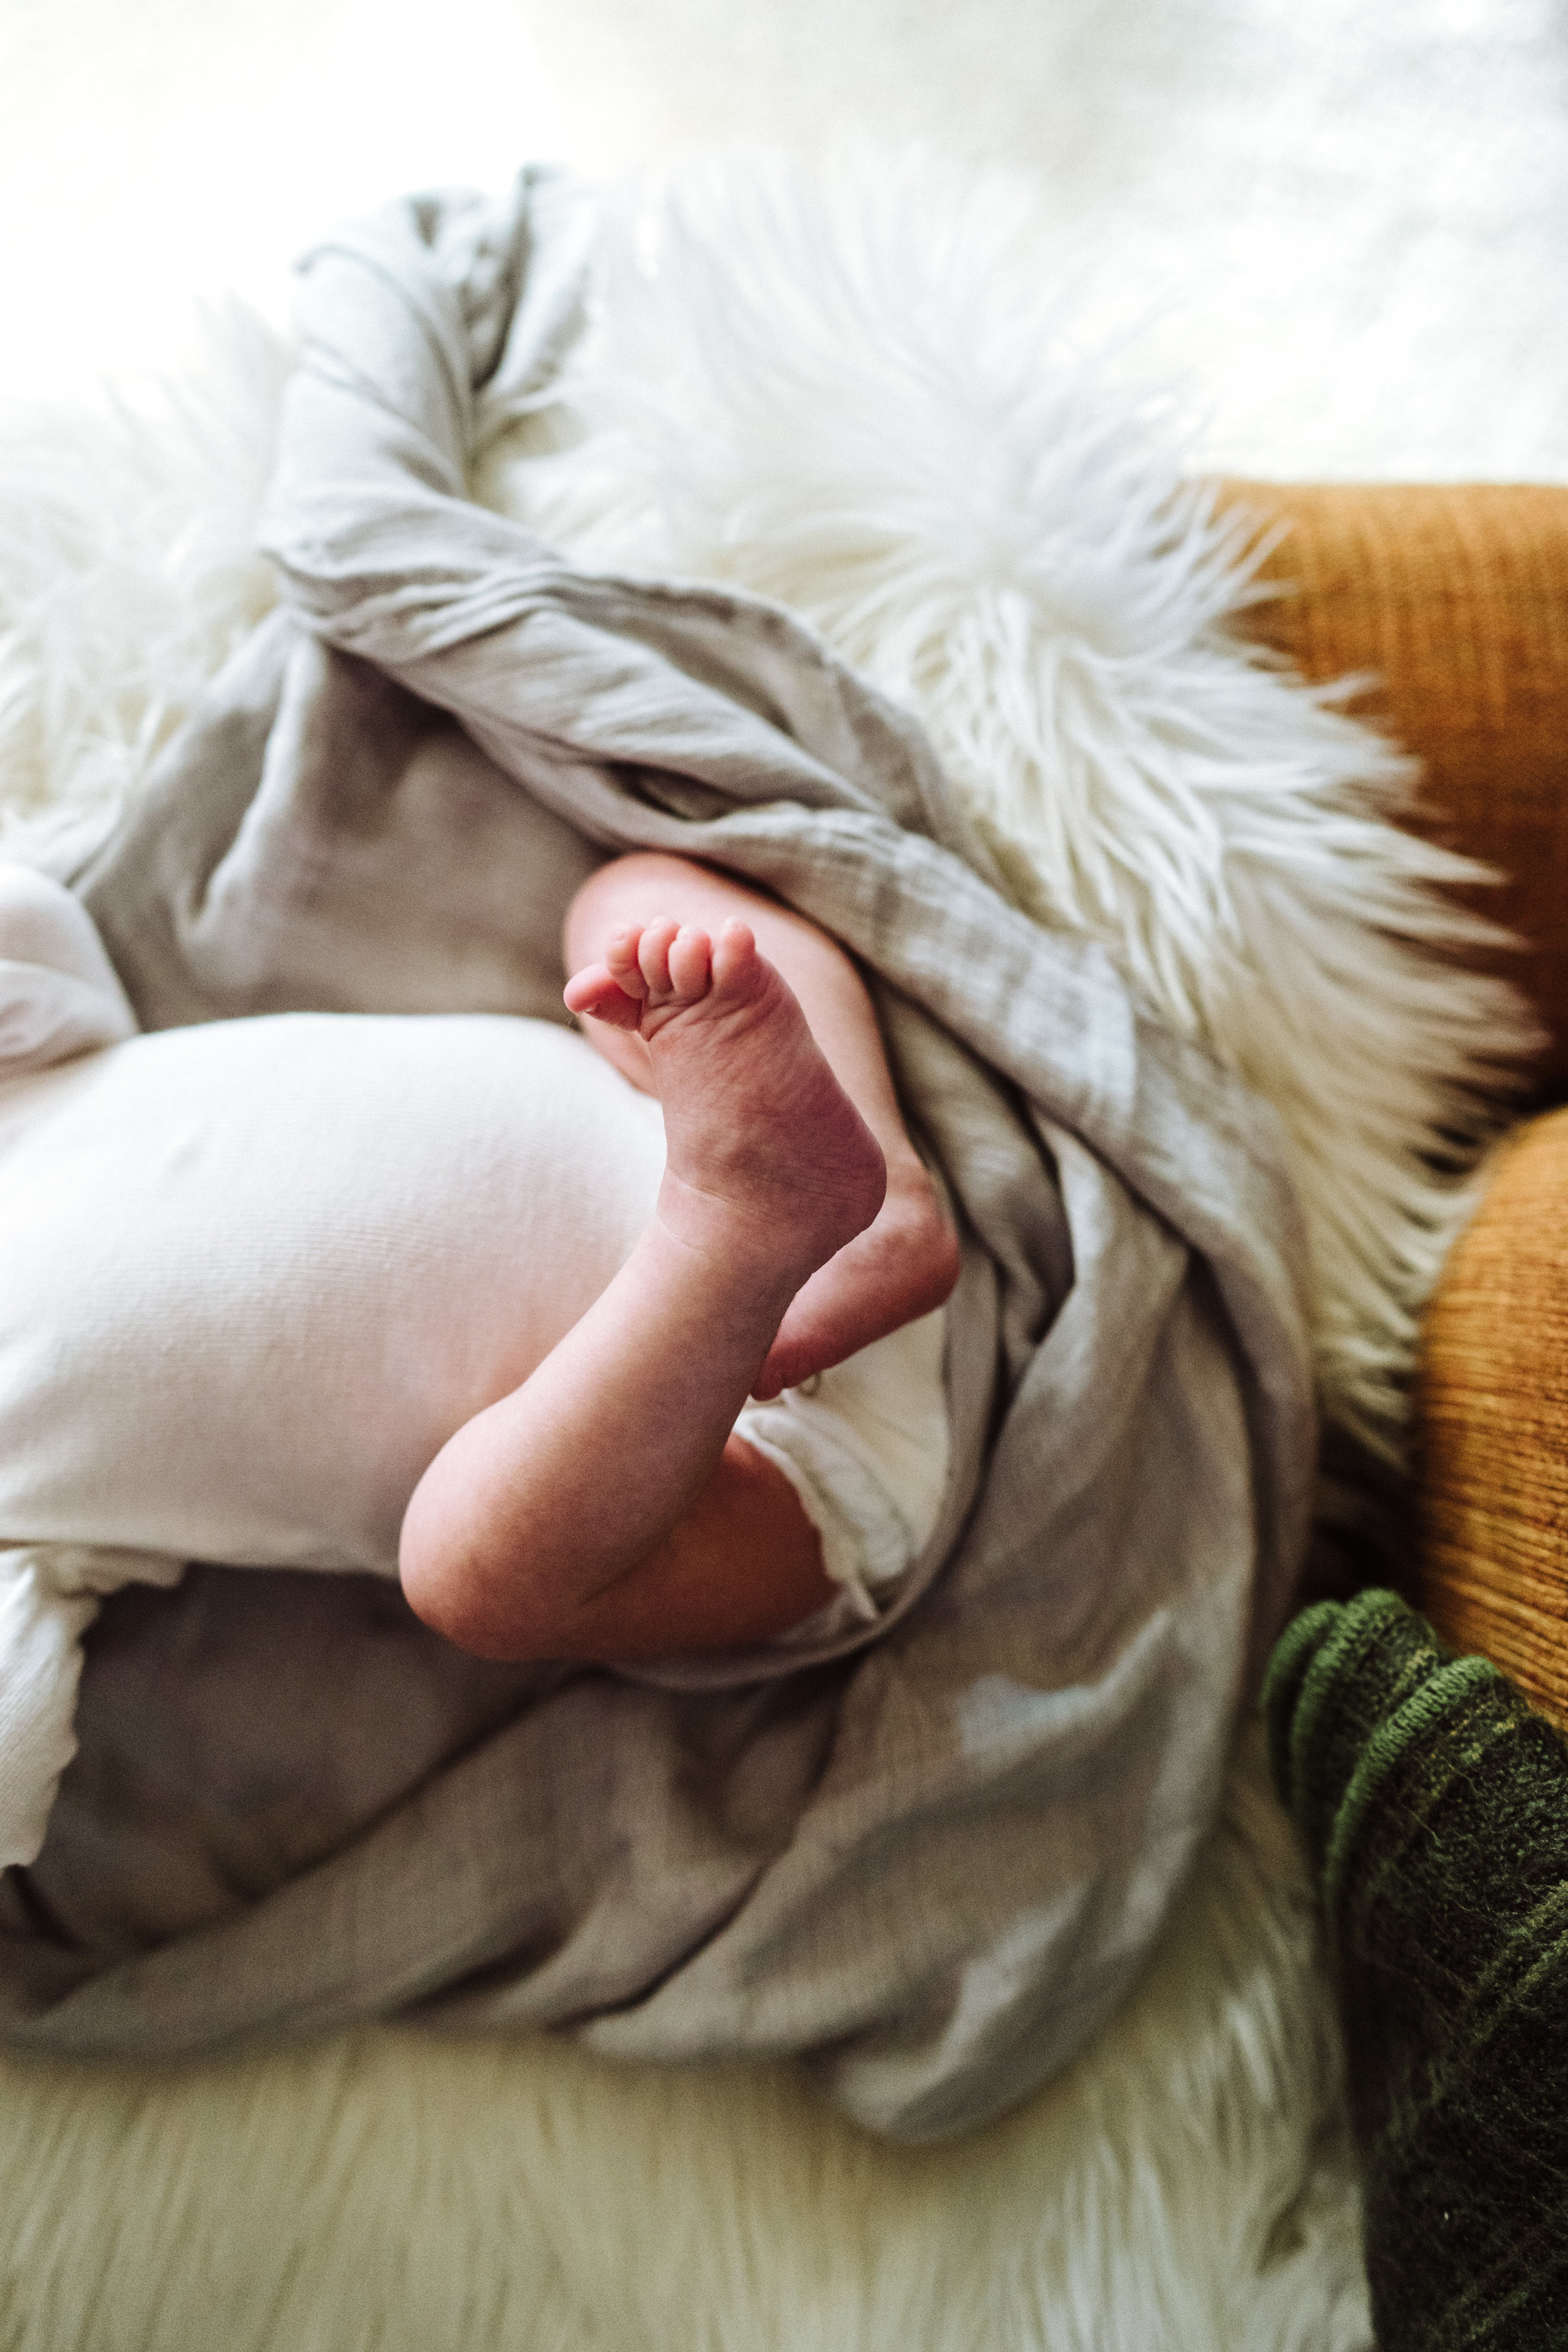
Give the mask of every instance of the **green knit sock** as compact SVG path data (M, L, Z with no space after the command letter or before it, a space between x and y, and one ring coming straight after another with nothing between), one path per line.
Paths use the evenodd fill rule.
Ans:
M1275 1778L1320 1877L1345 2035L1352 2113L1364 2165L1366 2250L1373 2316L1382 2352L1448 2352L1472 2347L1532 2352L1568 2346L1568 1750L1497 1672L1482 1661L1449 1659L1423 1621L1393 1593L1374 1591L1303 1612L1278 1644L1264 1696Z

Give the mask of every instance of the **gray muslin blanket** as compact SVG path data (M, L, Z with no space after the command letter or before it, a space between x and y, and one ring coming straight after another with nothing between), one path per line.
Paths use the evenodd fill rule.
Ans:
M301 270L301 349L264 527L284 601L216 681L113 836L73 876L149 1028L284 1009L513 1012L560 1019L559 922L576 884L605 855L651 845L710 860L782 897L844 940L868 973L910 1124L953 1199L965 1250L947 1350L954 1466L939 1531L889 1617L801 1659L773 1653L646 1675L485 1664L450 1650L374 1580L195 1568L179 1591L119 1595L89 1639L74 1762L37 1865L7 1874L0 1910L0 2034L55 2053L177 2053L396 2014L489 2029L561 2026L626 2057L798 2053L837 2103L876 2129L912 2138L968 2126L1018 2098L1082 2046L1144 1958L1213 1817L1235 1715L1284 1612L1306 1538L1314 1456L1300 1227L1271 1113L1203 1055L1145 1018L1102 953L1016 913L915 724L861 684L785 612L721 587L584 575L466 494L475 458L551 392L578 320L592 212L571 182L528 173L503 203L451 194L398 204L308 255Z

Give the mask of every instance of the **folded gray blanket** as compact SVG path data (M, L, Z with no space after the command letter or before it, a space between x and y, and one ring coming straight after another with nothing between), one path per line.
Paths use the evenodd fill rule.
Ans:
M1016 2100L1082 2046L1145 1956L1212 1818L1236 1709L1280 1620L1304 1543L1314 1459L1300 1234L1270 1113L1198 1051L1146 1020L1101 952L1016 914L918 731L777 607L718 587L585 576L465 494L475 456L550 392L575 325L591 219L572 183L528 173L509 199L416 198L323 244L302 265L302 348L265 526L285 603L226 670L112 839L75 876L148 1027L287 1008L516 1012L560 1019L559 920L576 883L603 855L643 845L703 857L778 894L847 942L868 975L910 1119L956 1202L966 1257L948 1346L955 1463L940 1528L897 1611L801 1662L765 1653L640 1679L597 1670L494 1667L459 1657L367 1581L200 1569L177 1593L121 1595L91 1638L73 1765L38 1864L7 1874L0 1911L0 2034L53 2052L181 2052L413 2011L469 2027L571 2026L602 2051L647 2057L795 2051L840 2105L875 2128L914 2138L962 2127Z

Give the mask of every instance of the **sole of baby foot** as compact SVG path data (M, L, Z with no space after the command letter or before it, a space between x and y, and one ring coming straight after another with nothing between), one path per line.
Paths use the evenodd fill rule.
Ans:
M799 1284L874 1222L886 1194L886 1167L880 1149L815 1042L796 998L742 921L728 921L715 941L699 927L662 919L619 932L573 1007L600 1017L604 1003L620 1026L632 1026L622 1008L636 1006L635 1029L646 1045L665 1116L668 1165L658 1207L662 1223L694 1244L756 1255L775 1276L799 1266Z

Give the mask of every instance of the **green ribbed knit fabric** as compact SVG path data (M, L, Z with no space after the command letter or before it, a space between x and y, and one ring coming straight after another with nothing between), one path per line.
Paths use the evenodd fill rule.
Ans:
M1568 2346L1568 1749L1485 1661L1451 1659L1422 1620L1392 1592L1374 1591L1304 1611L1275 1650L1264 1697L1274 1776L1319 1876L1346 2042L1352 2108L1363 2162L1366 2256L1380 2352L1542 2351Z

